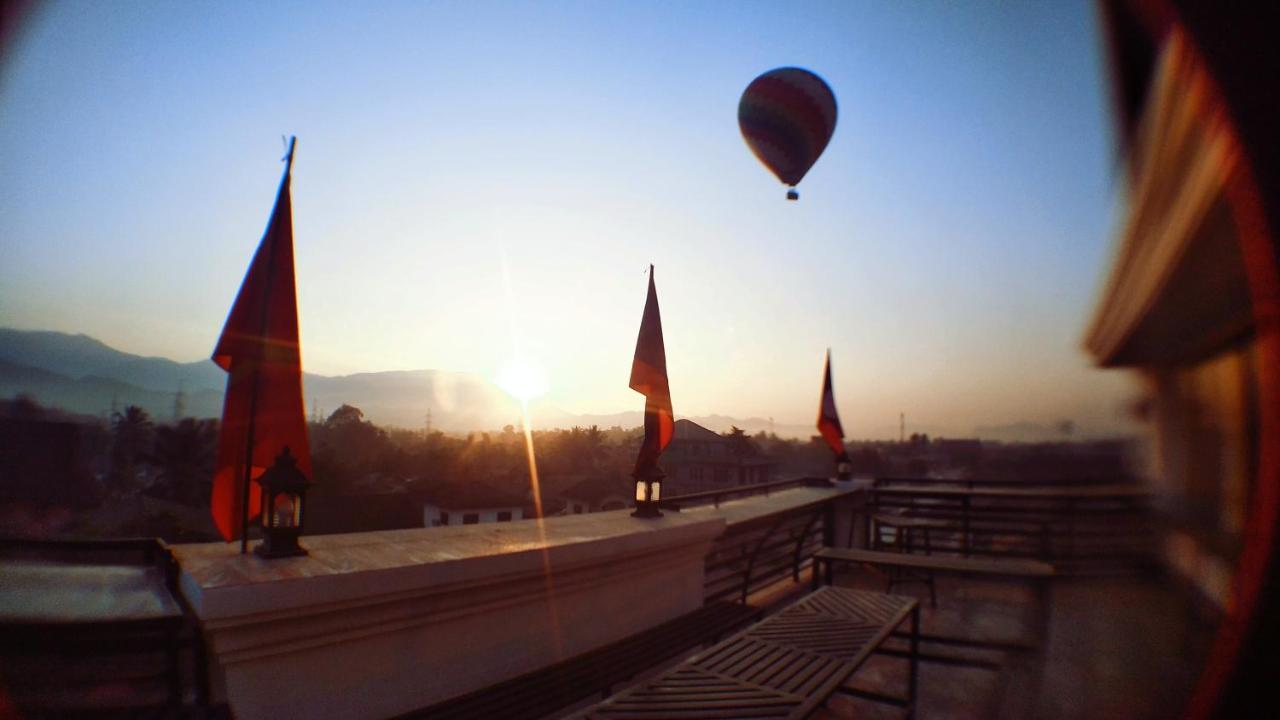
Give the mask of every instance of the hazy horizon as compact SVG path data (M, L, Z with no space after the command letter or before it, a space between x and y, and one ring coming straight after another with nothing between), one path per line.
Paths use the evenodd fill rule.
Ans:
M378 8L232 4L199 6L64 4L39 6L0 69L1 208L0 325L86 334L123 351L190 362L207 358L265 224L280 173L280 134L296 134L294 220L304 370L323 375L419 369L467 372L498 384L513 373L545 388L540 401L579 415L639 411L644 400L626 387L650 262L655 263L675 411L680 416L773 417L779 424L811 425L817 409L823 351L831 346L837 403L849 437L873 437L906 413L910 423L960 437L976 427L1073 420L1081 436L1122 433L1129 380L1091 368L1079 344L1107 260L1114 199L1112 145L1096 21L1088 3L1027 7L752 5L643 6L389 5ZM736 124L737 97L754 75L782 64L810 67L831 83L841 107L834 138L791 202L742 143Z
M520 400L491 381L474 373L432 368L407 370L377 371L331 376L303 373L307 417L322 418L346 403L365 411L366 418L385 428L422 430L427 412L434 412L434 428L452 434L499 431L506 425L521 426ZM143 361L171 362L199 370L152 372L144 384L132 383L142 397L108 395L82 384L93 377L127 383L146 370L123 358L129 369L122 373L115 359L75 373L61 367L84 362L74 357L52 358L48 349L28 342L20 353L4 342L12 331L84 338L102 343L88 335L0 327L0 400L7 394L30 394L42 403L74 413L104 416L113 402L121 407L137 403L149 408L157 421L170 421L174 392L183 391L189 417L218 417L225 374L207 358L184 363L172 358L146 357ZM903 434L921 433L938 437L973 437L1002 442L1034 442L1102 439L1121 436L1114 433L1063 433L1056 427L1019 419L997 426L954 427L922 426L910 417L904 431L899 425L885 423L862 436L849 436L849 441L891 441ZM539 397L528 404L530 426L537 430L569 429L594 425L631 429L643 426L643 411L634 408L573 415ZM703 415L675 414L721 433L738 426L752 434L762 431L802 439L816 435L813 422L797 423L770 417L740 417L714 412ZM77 384L50 397L47 388L16 384L3 373L5 362L42 369L77 380ZM394 375L429 376L431 382L403 383ZM471 379L471 385L458 381L459 377ZM109 348L128 357L123 348ZM388 406L388 394L395 399Z

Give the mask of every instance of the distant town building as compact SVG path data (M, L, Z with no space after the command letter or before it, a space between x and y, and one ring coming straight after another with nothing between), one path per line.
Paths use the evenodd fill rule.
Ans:
M431 527L513 521L524 519L525 498L511 491L503 490L478 482L442 484L424 492L425 500L423 507L423 527Z
M674 437L662 457L661 464L666 474L666 483L663 492L664 497L768 482L773 474L774 462L762 454L752 439L744 434L736 437L726 437L686 419L675 421Z
M611 479L597 476L585 478L562 491L559 496L565 502L565 506L560 514L577 514L616 510L620 510L634 505L633 494L633 483L627 480L616 478Z
M48 506L78 507L96 504L103 492L94 481L89 460L85 453L87 427L75 422L15 417L0 417L0 503L24 503Z
M983 444L981 440L975 439L951 439L939 438L930 443L930 453L935 467L942 469L944 473L955 476L967 475L973 472L979 465L983 458Z

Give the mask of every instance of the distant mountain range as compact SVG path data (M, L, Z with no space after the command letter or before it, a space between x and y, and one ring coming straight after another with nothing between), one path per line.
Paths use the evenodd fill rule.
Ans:
M194 417L219 417L227 375L210 360L182 363L159 357L145 357L119 351L89 336L46 331L25 331L0 328L0 398L26 392L41 403L84 414L103 416L114 406L138 405L160 420L173 418L178 391L182 390L182 414ZM361 408L367 418L378 425L422 428L429 410L433 428L448 432L498 429L507 424L519 425L520 409L516 401L487 380L475 374L437 370L415 370L365 373L333 377L304 373L303 384L308 413L328 413L345 403ZM547 428L597 425L604 427L636 427L644 422L641 411L591 415L572 414L545 402L533 401L530 409L534 427ZM751 433L772 430L783 436L807 437L813 433L807 426L772 425L768 419L713 416L688 418L720 433L735 425Z

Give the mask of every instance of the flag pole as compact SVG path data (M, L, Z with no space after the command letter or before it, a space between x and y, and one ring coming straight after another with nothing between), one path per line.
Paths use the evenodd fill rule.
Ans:
M253 372L249 423L247 435L244 466L244 475L242 496L241 531L241 554L247 554L250 493L253 456L259 373L258 369L254 367Z
M253 367L248 430L247 430L242 497L241 554L247 554L250 498L255 437L255 429L260 379L260 362ZM268 262L264 295L269 298L271 294L271 287L274 276L273 268L275 260L274 246L268 254ZM296 136L291 136L286 157L282 159L287 163L283 182L289 182L293 157L296 144ZM269 315L270 303L264 303L259 338L266 338ZM275 212L279 208L273 208L273 217L269 228L270 242L274 245L277 240L275 233Z

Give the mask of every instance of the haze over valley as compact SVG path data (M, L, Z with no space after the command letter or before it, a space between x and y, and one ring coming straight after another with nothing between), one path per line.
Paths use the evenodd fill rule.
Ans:
M113 348L87 335L0 328L0 399L26 393L41 403L84 415L105 416L113 409L137 404L156 418L173 418L177 409L184 417L215 418L221 414L226 374L209 359L185 363L159 357L144 357ZM520 402L493 382L475 373L423 369L330 376L303 373L308 417L322 418L345 403L359 407L370 421L383 426L425 430L429 419L431 429L452 433L494 430L522 423ZM643 424L642 400L638 395L635 408L600 414L574 414L537 398L530 402L530 425L537 429L589 426L630 428ZM814 433L812 423L755 417L740 418L721 414L685 416L712 430L723 433L736 426L750 433L772 432L784 437L806 438ZM971 434L990 440L1033 442L1064 438L1060 427L1014 419L1007 424L973 427ZM939 428L911 426L908 431L940 435ZM886 425L879 438L895 438L898 428Z

